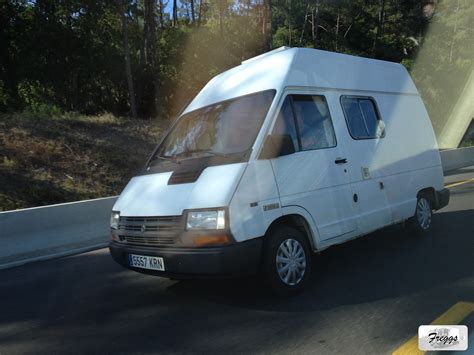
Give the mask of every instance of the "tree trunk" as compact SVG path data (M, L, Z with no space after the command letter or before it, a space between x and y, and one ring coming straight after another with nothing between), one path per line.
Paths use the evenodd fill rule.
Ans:
M379 5L378 22L375 35L373 44L372 53L374 55L376 55L377 51L378 44L380 36L383 34L385 18L385 6L386 0L379 0Z
M164 27L164 15L163 17L164 7L163 0L159 0L159 11L160 27L163 31Z
M268 24L269 24L267 29L268 33L268 48L270 49L272 48L272 44L273 26L273 8L272 10L273 5L272 0L267 0L268 4Z
M291 46L292 40L292 33L291 22L291 0L289 0L288 15L287 19L288 23L288 45Z
M146 63L149 65L154 63L156 48L156 29L155 6L155 0L145 0L145 13L144 32L146 47L145 45L146 53Z
M153 95L148 101L151 107L147 110L149 114L155 114L158 109L157 98L158 100L158 84L157 73L155 72L156 64L156 24L155 9L156 5L155 0L145 0L145 20L144 31L146 55L146 71L147 81L151 80L151 85L153 90L150 90L150 94Z
M339 32L340 18L340 12L341 8L339 7L338 6L337 15L336 27L335 36L335 50L337 53L338 49L338 36Z
M145 74L146 66L146 37L144 34L141 39L140 45L139 56L139 68L137 81L136 86L136 94L135 94L137 106L138 106L137 110L137 114L143 104L143 93L144 91L143 86ZM144 33L146 33L146 29L144 27Z
M176 27L178 23L177 8L177 0L173 0L173 16L172 14L173 18L173 26L175 26Z
M193 26L195 23L195 7L194 0L190 0L191 12L191 19Z
M123 45L124 57L126 69L126 74L128 87L130 99L130 105L132 117L136 119L137 118L136 101L132 76L130 55L128 35L128 29L127 18L125 13L124 4L122 0L118 0L119 4L119 7L121 15L122 28L123 40Z
M199 3L198 15L197 26L200 27L201 25L202 12L203 0L200 0Z
M320 18L319 7L320 5L319 0L316 0L315 7L315 9L313 19L313 30L312 32L313 36L314 48L318 48L318 44L319 38L318 39L319 29L319 24Z
M309 0L307 2L307 3L306 7L304 20L302 29L300 37L299 45L302 46L302 43L305 31L306 25L306 24L308 21L308 15L309 5Z
M219 0L219 20L220 34L222 38L224 34L223 26L224 8L223 0Z
M264 50L270 50L271 48L272 34L272 1L270 0L263 0L263 30Z

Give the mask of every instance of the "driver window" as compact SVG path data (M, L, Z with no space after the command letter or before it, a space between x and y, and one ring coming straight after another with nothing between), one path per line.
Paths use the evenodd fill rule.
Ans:
M286 135L290 136L293 142L294 150L297 151L299 150L299 145L295 125L294 117L291 105L291 101L290 96L287 96L280 110L274 126L272 131L272 135L277 135L281 136Z
M292 95L293 104L302 150L310 150L336 147L336 139L328 106L324 96L318 95Z

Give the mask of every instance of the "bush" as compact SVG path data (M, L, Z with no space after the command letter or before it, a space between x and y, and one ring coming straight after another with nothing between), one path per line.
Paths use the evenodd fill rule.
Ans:
M38 118L36 119L56 117L62 115L62 110L56 105L51 103L54 99L54 95L53 91L36 80L24 80L18 84L18 95L25 108L24 113L30 118Z
M8 106L9 97L8 96L7 92L6 92L4 83L1 79L0 81L0 111L5 111Z
M40 119L57 118L63 115L63 113L60 108L54 105L45 103L37 103L37 104L26 107L24 111L25 116L31 119Z

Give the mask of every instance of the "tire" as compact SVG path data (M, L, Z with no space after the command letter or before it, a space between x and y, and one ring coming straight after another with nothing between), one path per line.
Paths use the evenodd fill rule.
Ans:
M295 228L287 226L276 226L266 237L266 241L263 258L263 266L264 278L271 289L276 295L286 297L295 295L302 291L306 285L310 276L312 263L311 252L307 238L302 232Z
M421 195L417 200L417 204L414 216L409 219L409 228L416 234L422 236L427 235L431 231L432 227L432 222L433 216L432 209L433 211L432 205L429 198L423 195Z

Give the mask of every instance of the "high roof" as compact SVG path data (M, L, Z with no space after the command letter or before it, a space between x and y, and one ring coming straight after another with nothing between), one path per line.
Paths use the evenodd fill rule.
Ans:
M245 61L240 65L216 76L204 87L187 108L185 112L235 97L270 89L282 90L286 87L309 87L364 91L371 92L377 91L382 92L411 94L419 94L406 69L398 63L389 62L306 48L296 48L282 47Z

